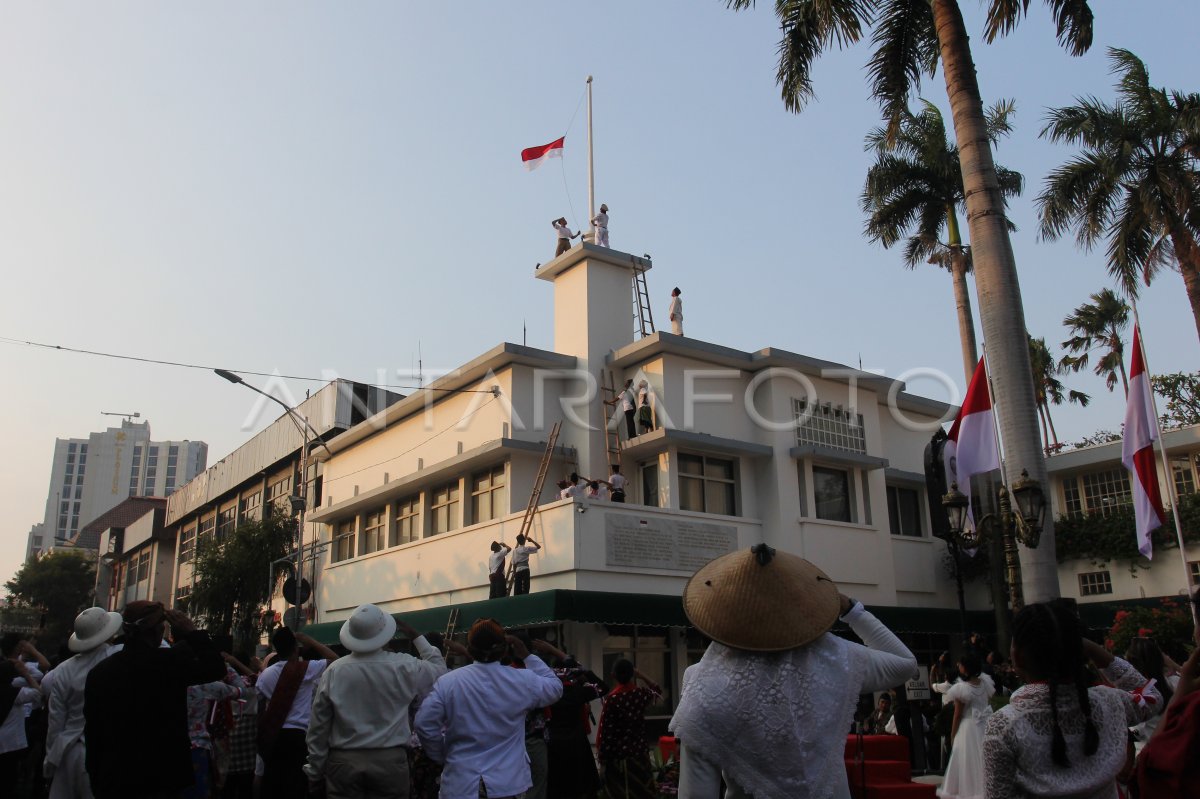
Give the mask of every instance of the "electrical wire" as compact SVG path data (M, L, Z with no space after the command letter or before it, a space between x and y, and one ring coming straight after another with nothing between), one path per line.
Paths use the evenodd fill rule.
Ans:
M71 353L151 364L212 371L218 367L98 351L0 336L0 342L16 346L26 346ZM457 393L469 393L492 394L491 389L469 389L431 388L427 386L416 386L368 383L364 381L352 381L373 387L391 389L401 389L415 391L437 391ZM332 382L331 378L287 375L277 373L238 369L227 369L227 371L242 375L279 378L293 380L326 383Z
M575 227L580 227L571 196L565 171L565 154L564 157L559 159L565 192L570 210L572 221ZM569 134L575 120L586 96L587 90L585 85L585 87L564 133L564 139Z
M422 441L406 450L379 462L371 464L333 478L325 478L323 483L327 486L337 481L385 464L398 459L418 449L444 433L463 423L472 416L487 407L498 399L494 395L492 400L485 402L467 414L456 420L452 424L433 434Z

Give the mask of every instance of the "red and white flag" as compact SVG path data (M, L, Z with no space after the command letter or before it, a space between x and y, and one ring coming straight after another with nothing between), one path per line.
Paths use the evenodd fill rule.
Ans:
M994 414L988 386L985 361L981 358L975 370L959 413L950 430L942 452L948 483L957 483L958 489L968 498L968 512L967 517L972 529L974 528L973 510L970 505L971 493L971 477L1000 468L1000 461L995 432Z
M526 170L534 170L549 158L562 158L565 136L548 144L524 149L521 154L521 159Z
M1129 374L1129 390L1122 446L1122 462L1131 473L1131 485L1135 515L1137 540L1140 553L1148 559L1152 557L1151 532L1164 524L1165 520L1155 460L1154 443L1158 438L1158 426L1154 417L1149 376L1145 371L1139 328L1135 325L1134 330L1132 362Z

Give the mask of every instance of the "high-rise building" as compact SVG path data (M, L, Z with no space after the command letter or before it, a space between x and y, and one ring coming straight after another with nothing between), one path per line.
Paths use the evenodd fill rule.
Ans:
M72 539L86 525L130 496L166 496L204 470L207 464L207 444L200 441L152 441L149 422L135 422L125 419L120 427L90 434L87 438L56 439L55 448L45 512L43 548Z
M31 527L27 540L27 552L25 560L28 561L36 559L39 553L44 546L48 546L48 542L45 539L45 527L44 523L35 523Z

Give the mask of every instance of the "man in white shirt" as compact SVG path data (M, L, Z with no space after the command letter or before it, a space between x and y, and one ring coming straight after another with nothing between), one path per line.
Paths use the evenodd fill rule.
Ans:
M552 222L552 226L555 228L557 237L557 247L555 257L559 256L571 248L571 239L578 237L581 233L572 233L568 227L566 218L560 218Z
M520 796L533 785L524 742L525 715L529 710L554 704L562 696L563 684L551 669L515 636L506 636L498 623L488 618L475 621L468 636L468 647L474 663L441 676L417 713L415 727L425 753L434 761L444 763L440 799L474 799L484 796L494 799ZM499 661L507 651L524 663L525 669L508 668Z
M264 797L285 796L304 796L307 789L307 782L303 769L306 759L307 749L305 738L309 725L313 694L318 680L330 662L338 659L338 654L303 633L294 633L285 626L273 633L272 641L278 657L259 677L255 686L260 698L260 713L267 719L260 719L260 731L266 720L281 715L282 709L273 709L271 701L276 692L285 668L293 662L302 663L304 667L298 687L294 687L293 698L281 720L281 727L276 730L272 744L267 751L260 751L264 761L262 792ZM316 650L322 658L304 662L300 655L300 645Z
M436 680L447 671L443 655L418 632L370 603L359 606L342 627L338 637L351 654L332 663L325 670L314 695L307 738L308 762L304 769L314 792L326 786L330 796L365 796L405 798L409 796L409 776L406 746L411 738L408 707L416 697L432 689ZM415 646L421 658L383 650L399 627Z
M671 293L672 298L669 308L669 316L672 326L672 334L683 336L683 329L682 325L683 319L681 292L679 288L675 287Z
M493 540L491 544L491 553L489 557L489 572L490 590L489 599L501 598L507 596L507 584L504 569L506 556L511 550L510 546Z
M91 799L92 793L86 769L83 741L84 722L83 709L87 674L109 654L109 641L120 631L123 621L121 614L93 607L85 610L76 617L67 647L76 654L52 670L53 680L44 680L42 687L46 691L48 682L52 683L47 691L49 706L49 717L43 773L47 779L51 779L50 799Z
M512 563L514 571L514 596L529 593L530 583L529 555L540 550L540 545L520 534L516 538L517 547L512 550Z
M611 473L608 479L608 484L611 488L611 501L624 503L626 499L626 488L627 482L625 477L620 473L620 464L613 464Z
M608 227L609 221L608 212L608 208L606 204L600 205L600 212L596 216L592 218L591 223L595 229L593 241L596 245L604 247L609 247L609 234Z

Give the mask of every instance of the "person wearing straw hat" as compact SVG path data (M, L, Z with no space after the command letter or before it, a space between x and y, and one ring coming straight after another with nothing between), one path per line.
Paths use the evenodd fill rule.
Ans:
M560 217L559 219L552 221L552 226L555 228L557 237L557 248L554 256L557 257L571 248L571 240L579 236L581 233L572 233L569 228L565 217Z
M121 629L123 621L120 613L106 611L97 606L81 611L74 621L74 630L68 642L68 648L76 654L59 665L53 672L55 676L49 692L49 711L46 754L43 766L44 777L52 780L49 796L53 799L91 799L92 795L84 762L84 691L88 673L108 656L110 642Z
M474 663L443 675L422 703L415 720L416 733L426 753L433 761L444 763L440 799L501 799L520 796L533 785L525 743L525 718L528 711L555 704L563 694L563 684L553 671L516 636L507 635L495 619L478 619L468 633L468 648ZM525 668L510 668L500 661L507 653L524 664Z
M595 230L593 240L596 245L609 248L609 235L608 226L609 222L608 207L606 204L601 204L599 213L590 220Z
M694 574L683 590L684 611L692 624L712 641L700 662L685 671L681 699L669 727L681 741L680 795L700 799L718 796L722 773L728 786L726 798L751 796L761 799L815 796L850 799L843 753L858 696L902 683L917 675L917 661L910 651L858 602L842 594L828 576L805 559L761 544L713 560ZM829 633L839 617L865 642L865 647Z
M312 791L327 788L330 797L394 797L404 799L409 796L408 744L411 736L408 708L416 697L428 691L447 670L442 653L417 631L371 603L360 605L342 626L338 638L351 654L330 664L323 673L313 699L307 739L308 761L304 768ZM398 629L413 643L421 658L384 650Z

